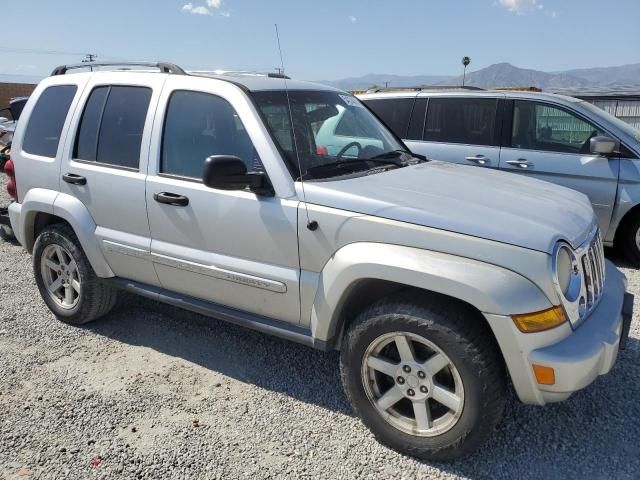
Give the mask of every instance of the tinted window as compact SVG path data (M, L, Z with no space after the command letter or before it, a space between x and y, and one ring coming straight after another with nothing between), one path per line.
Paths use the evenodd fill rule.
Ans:
M340 136L352 137L369 138L376 135L371 130L367 124L361 121L360 117L358 117L350 110L345 109L343 114L335 130L334 134Z
M396 135L401 138L406 138L407 130L415 98L401 98L399 99L384 99L370 100L366 101L367 106L371 108Z
M431 141L477 145L496 145L495 130L497 103L497 99L451 98L431 98L428 104L424 135L424 140Z
M511 145L515 148L558 152L565 153L590 154L590 137L604 134L601 130L584 120L565 110L540 103L524 101L515 101L514 106Z
M42 92L31 114L26 130L22 147L24 151L31 154L54 158L56 155L63 126L71 104L78 87L72 85L50 86Z
M426 98L418 98L415 103L412 113L406 138L410 140L422 140L422 136L424 128L426 111L428 99Z
M145 87L121 86L96 87L91 93L84 110L76 142L75 158L103 163L111 165L138 169L139 165L142 136L152 91Z
M86 104L82 117L79 130L74 154L74 158L89 160L96 160L99 129L106 98L109 91L109 86L95 88L92 92Z
M245 162L248 171L262 170L258 155L243 125L233 107L224 99L210 94L186 91L175 91L170 99L165 120L160 171L164 173L201 179L205 158L214 155L231 155L239 157Z

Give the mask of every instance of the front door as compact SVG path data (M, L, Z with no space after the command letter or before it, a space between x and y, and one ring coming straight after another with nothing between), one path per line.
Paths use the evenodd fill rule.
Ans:
M602 232L607 232L616 198L619 167L619 157L608 158L590 153L590 138L606 133L583 117L563 107L539 101L515 100L506 127L511 133L509 142L502 148L500 164L500 168L506 171L522 174L568 187L582 192L590 198Z
M105 73L91 78L85 88L80 103L81 107L74 114L71 131L65 144L60 174L62 178L60 190L79 199L87 208L97 226L95 234L99 241L105 257L116 276L158 286L157 276L149 258L150 245L151 241L145 201L145 181L148 156L148 148L154 112L165 79L165 75L131 75L124 84L121 75Z
M242 159L250 172L264 169L262 159L272 154L267 149L257 150L255 145L265 146L250 110L249 101L239 89L230 83L201 78L175 79L171 77L167 81L159 105L148 172L146 197L152 238L151 257L163 288L182 294L275 319L295 323L300 321L298 244L297 239L297 198L286 199L276 196L260 196L248 191L227 191L211 189L201 182L204 160L213 155L233 155ZM250 134L244 125L252 125Z

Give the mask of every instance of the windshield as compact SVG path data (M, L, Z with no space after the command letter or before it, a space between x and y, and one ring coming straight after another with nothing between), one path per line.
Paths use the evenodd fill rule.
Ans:
M624 132L625 134L639 142L640 142L640 131L629 124L611 114L592 104L587 102L583 102L582 106L590 110L597 115L604 118L611 123L616 127Z
M266 121L271 134L286 157L296 178L301 170L303 179L318 179L369 171L374 169L397 168L412 158L402 143L396 139L382 123L354 97L345 93L330 91L309 91L293 90L289 92L294 129L291 125L286 91L254 91L253 96ZM296 154L295 145L299 152L300 167Z

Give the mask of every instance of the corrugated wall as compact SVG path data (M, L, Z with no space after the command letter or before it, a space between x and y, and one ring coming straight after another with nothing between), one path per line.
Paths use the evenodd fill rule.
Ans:
M640 131L640 100L633 99L601 100L591 100L587 98L584 99L631 125Z

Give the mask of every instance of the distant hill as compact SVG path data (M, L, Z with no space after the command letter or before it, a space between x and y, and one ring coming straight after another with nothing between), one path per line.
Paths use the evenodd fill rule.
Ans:
M374 85L382 87L388 82L389 86L400 87L426 85L430 85L445 81L452 77L444 75L430 75L404 76L388 74L368 74L363 76L343 79L334 81L322 80L316 82L346 90L361 90L369 88Z
M613 67L608 67L581 69L558 72L546 72L530 69L523 69L508 63L498 63L479 70L467 73L465 84L484 88L503 87L528 87L532 86L544 89L576 89L590 87L624 85L637 85L640 89L640 63ZM462 76L455 77L443 75L404 76L380 74L369 74L361 77L346 78L341 80L318 82L346 90L361 90L369 88L374 85L384 86L387 81L390 87L395 87L439 85L462 85Z

